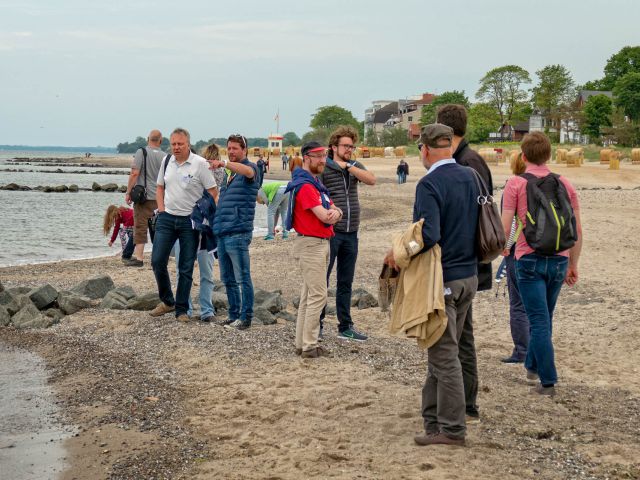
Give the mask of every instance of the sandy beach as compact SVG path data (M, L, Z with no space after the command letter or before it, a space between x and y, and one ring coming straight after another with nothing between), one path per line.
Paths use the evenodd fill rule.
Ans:
M500 363L512 347L508 323L508 299L501 289L478 293L473 307L479 368L481 424L468 426L468 447L417 447L412 437L421 431L420 393L426 372L426 356L412 341L389 336L387 315L378 309L352 310L356 326L370 335L370 341L355 344L336 340L336 317L329 317L325 344L333 356L305 361L294 355L294 324L283 321L271 326L256 325L246 331L229 331L214 323L178 324L170 314L155 320L144 312L89 309L80 311L47 330L18 331L0 327L0 341L42 356L65 423L78 426L78 434L66 441L68 467L60 479L304 479L308 478L365 479L619 479L640 478L640 273L637 253L640 249L640 167L624 163L618 172L591 162L578 169L552 164L552 170L567 176L579 190L585 238L577 286L563 287L553 323L559 381L555 399L530 396L522 367ZM407 184L396 185L396 158L362 160L379 178L375 187L360 187L362 214L359 255L354 285L376 292L378 275L392 234L410 223L416 181L425 173L417 157L408 159L410 171ZM147 256L143 269L124 269L117 257L0 268L0 279L5 287L50 284L62 290L98 273L109 274L117 286L130 285L139 293L157 289ZM255 286L267 290L280 289L289 302L299 294L300 276L292 261L292 240L266 242L256 237L251 246L251 268ZM508 165L491 166L495 185L501 189L509 175ZM268 179L289 179L279 160L272 159ZM124 166L111 159L105 165Z

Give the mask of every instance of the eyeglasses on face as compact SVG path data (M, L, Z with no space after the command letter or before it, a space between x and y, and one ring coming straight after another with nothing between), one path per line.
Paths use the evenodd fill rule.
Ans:
M356 148L354 144L338 144L338 147L342 147L348 150L352 150Z
M243 149L248 148L248 144L246 139L243 135L239 134L233 134L228 137L227 143L231 141L233 142L240 143Z
M307 156L313 159L321 159L325 158L325 154L323 153L319 153L315 154L307 154Z

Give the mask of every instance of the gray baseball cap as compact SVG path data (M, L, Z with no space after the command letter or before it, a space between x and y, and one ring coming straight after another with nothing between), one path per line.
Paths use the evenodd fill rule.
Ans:
M443 124L435 123L424 126L421 131L420 139L420 143L424 144L431 147L436 148L451 146L454 133L452 128ZM439 139L448 139L448 145L438 144Z

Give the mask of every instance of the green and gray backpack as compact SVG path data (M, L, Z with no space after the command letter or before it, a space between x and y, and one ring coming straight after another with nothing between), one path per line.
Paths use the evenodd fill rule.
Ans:
M523 232L528 245L538 254L545 256L555 255L572 247L578 239L577 234L576 221L567 190L561 181L559 175L551 173L543 177L537 177L529 173L525 173L520 176L527 180L526 192L527 196L527 208L526 221Z

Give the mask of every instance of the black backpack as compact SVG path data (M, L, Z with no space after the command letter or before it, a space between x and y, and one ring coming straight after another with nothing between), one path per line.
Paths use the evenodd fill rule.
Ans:
M572 247L578 239L577 234L576 221L567 190L561 181L559 175L551 173L543 177L537 177L529 173L525 173L520 176L527 180L526 192L527 196L527 210L525 226L523 232L528 245L538 254L545 256L555 255Z

